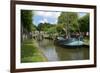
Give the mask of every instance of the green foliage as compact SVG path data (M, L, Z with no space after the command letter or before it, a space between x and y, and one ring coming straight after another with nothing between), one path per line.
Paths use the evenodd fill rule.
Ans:
M62 24L58 24L56 27L56 29L59 33L60 32L63 30L64 26Z
M54 26L52 24L48 23L40 23L37 28L39 31L47 31L50 27Z
M58 19L58 23L61 24L66 24L64 25L68 24L73 25L73 24L77 24L77 21L78 17L77 13L73 12L62 12Z
M80 29L81 32L89 32L89 14L87 13L86 15L79 19Z
M31 29L32 22L32 18L33 14L31 10L21 10L21 23L24 28L28 31L30 32L32 28Z
M31 30L33 31L37 30L37 28L33 23L31 26Z
M47 32L48 34L52 34L56 33L56 26L53 26L49 28L48 27Z
M60 34L64 34L66 32L65 28L63 24L58 24L57 26L56 24L56 29L59 34L60 36Z
M77 31L78 28L78 14L76 12L62 12L61 15L59 16L59 18L58 18L58 26L60 31L61 31L61 29L67 29L65 30L66 31L66 35L68 35L71 30L73 32L74 31L74 32ZM61 27L59 27L59 23ZM61 25L63 25L61 26ZM63 27L62 27L63 26Z

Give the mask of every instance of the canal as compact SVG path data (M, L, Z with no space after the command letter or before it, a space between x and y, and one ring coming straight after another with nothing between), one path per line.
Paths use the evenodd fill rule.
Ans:
M48 60L49 61L62 61L75 60L84 60L89 59L89 48L64 48L54 45L54 41L52 40L45 39L41 41L37 41L37 42L39 46L39 47Z

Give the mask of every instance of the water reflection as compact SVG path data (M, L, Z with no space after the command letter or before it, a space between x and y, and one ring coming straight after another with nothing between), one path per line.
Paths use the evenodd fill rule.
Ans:
M46 57L47 57L48 61L61 61L74 60L82 60L89 59L89 48L64 48L57 46L55 46L53 41L51 40L43 39L45 40L39 41L38 42L40 48L43 52Z

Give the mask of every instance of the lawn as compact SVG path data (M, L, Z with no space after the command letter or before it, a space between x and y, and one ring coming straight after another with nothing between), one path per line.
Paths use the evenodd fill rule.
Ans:
M31 39L29 40L22 41L24 42L21 44L21 61L22 63L33 62L43 62L48 60L46 58L41 51L40 49L39 51L39 49L35 41L36 40Z

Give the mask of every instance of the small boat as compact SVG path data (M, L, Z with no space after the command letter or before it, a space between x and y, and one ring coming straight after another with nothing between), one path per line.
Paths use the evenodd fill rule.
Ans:
M59 39L55 40L55 43L63 47L79 47L83 46L84 43L82 38L78 37L80 38L71 38L65 39L61 37Z

